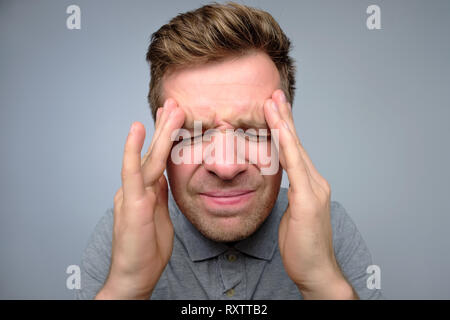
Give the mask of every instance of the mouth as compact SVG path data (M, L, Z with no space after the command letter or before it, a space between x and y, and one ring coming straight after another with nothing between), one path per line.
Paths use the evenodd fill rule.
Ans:
M252 198L254 194L254 190L234 190L230 191L215 191L200 193L200 197L204 200L205 204L209 207L215 208L220 207L222 208L225 207L232 209L238 209L248 203L251 198Z

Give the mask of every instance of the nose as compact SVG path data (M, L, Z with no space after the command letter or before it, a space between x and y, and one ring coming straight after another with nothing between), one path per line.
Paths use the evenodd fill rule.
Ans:
M248 162L245 159L245 155L239 150L234 136L226 133L216 132L209 145L204 149L203 160L203 167L208 171L223 180L232 180L241 173L247 170L248 166Z
M244 172L247 168L247 164L222 164L214 163L212 164L204 164L204 168L218 177L223 180L232 180L242 172Z

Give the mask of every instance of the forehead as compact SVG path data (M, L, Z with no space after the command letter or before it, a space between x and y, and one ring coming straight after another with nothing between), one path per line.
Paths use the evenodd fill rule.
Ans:
M263 109L264 101L272 96L273 91L280 87L280 79L278 70L267 54L260 52L254 52L245 56L232 58L219 62L179 70L164 78L163 85L163 99L172 98L176 100L180 108L184 110L186 115L185 128L192 128L194 120L201 121L204 127L216 127L226 123L236 127L266 127Z

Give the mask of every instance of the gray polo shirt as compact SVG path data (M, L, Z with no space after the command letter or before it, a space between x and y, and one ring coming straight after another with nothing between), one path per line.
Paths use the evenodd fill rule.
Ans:
M205 238L185 217L180 211L169 191L169 210L175 231L173 251L171 258L153 292L151 299L302 299L301 294L284 269L278 245L278 228L280 220L287 206L287 189L281 188L272 212L258 230L248 238L238 242L232 247ZM367 266L372 265L371 255L361 235L343 207L337 202L331 201L331 220L333 232L333 242L336 258L345 276L357 292L361 299L382 299L380 290L367 288L367 280L370 274L366 273ZM76 291L76 299L92 299L103 286L109 271L112 244L113 210L109 208L97 225L89 241L82 258L81 271L81 289Z

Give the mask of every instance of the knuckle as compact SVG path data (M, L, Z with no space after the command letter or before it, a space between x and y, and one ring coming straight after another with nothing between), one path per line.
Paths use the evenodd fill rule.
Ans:
M324 180L324 185L325 193L326 191L327 195L330 195L331 193L331 187L329 183L325 178Z
M121 173L121 180L123 181L127 178L127 174L123 171Z
M326 179L319 175L317 178L319 184L321 188L324 192L325 194L329 195L331 192L331 187L329 183Z
M125 163L122 166L121 172L121 176L122 180L126 178L127 174L127 167Z
M122 199L123 193L122 186L116 193L114 197L114 202L117 203Z
M322 205L320 201L311 201L309 207L310 212L313 212L311 213L316 214L320 212L322 207Z
M275 125L275 127L281 130L283 127L283 119L279 118L281 119L278 119Z
M138 175L140 174L140 170L133 170L127 166L125 163L122 168L121 175L122 180L124 180L128 178L133 176Z

